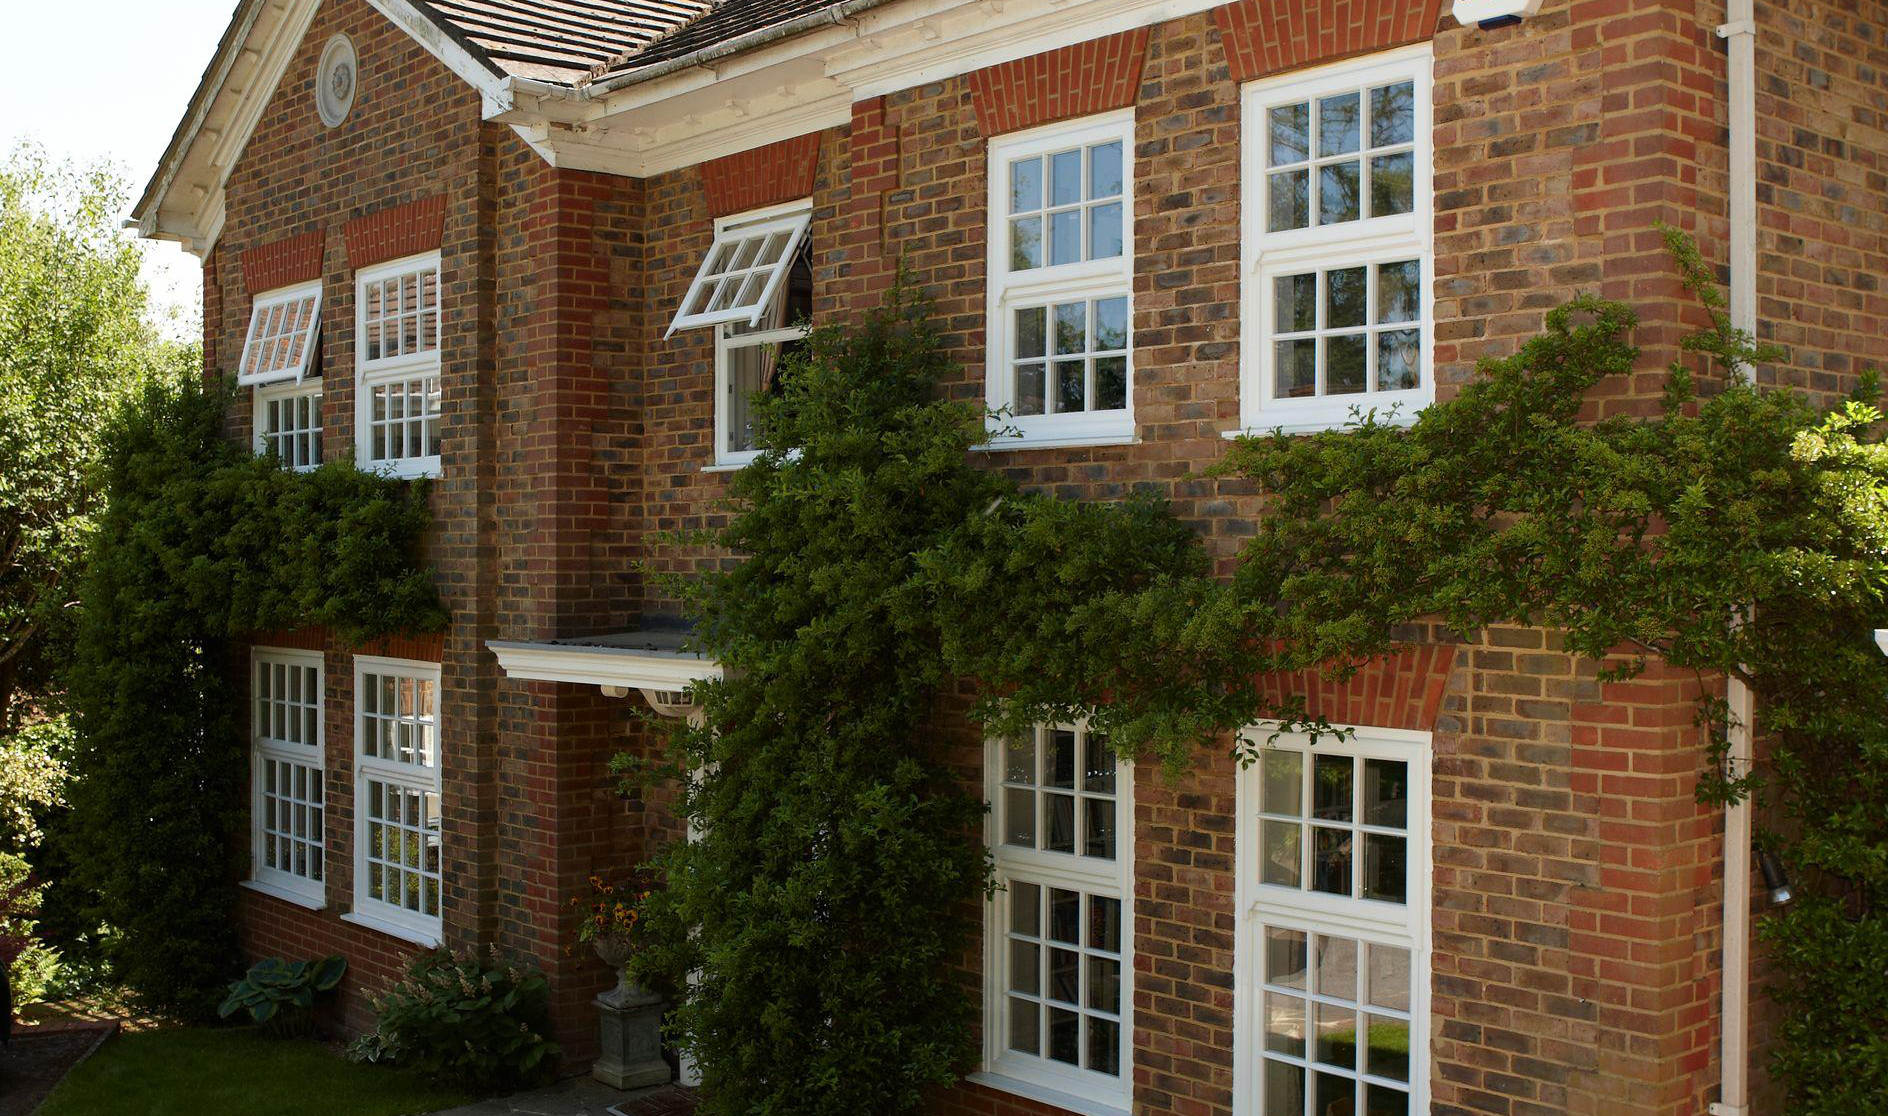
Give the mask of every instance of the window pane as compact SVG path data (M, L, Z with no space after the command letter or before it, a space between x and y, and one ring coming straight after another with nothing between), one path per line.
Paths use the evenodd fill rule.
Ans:
M1370 1083L1366 1085L1367 1097L1365 1116L1409 1116L1409 1101L1408 1094L1392 1087Z
M1384 391L1412 390L1420 386L1420 332L1415 330L1394 330L1378 334L1378 389Z
M1352 268L1334 269L1326 273L1326 301L1324 327L1328 329L1350 328L1365 325L1367 320L1367 268Z
M1042 164L1039 157L1015 161L1011 165L1011 189L1010 204L1012 212L1026 212L1042 209Z
M1371 216L1376 217L1411 213L1414 205L1414 168L1413 155L1408 153L1371 157Z
M1309 171L1302 169L1272 173L1268 180L1269 206L1268 231L1275 232L1304 228L1309 224Z
M1409 1080L1410 1021L1374 1015L1366 1015L1367 1027L1367 1044L1366 1071L1374 1075L1404 1081Z
M1044 847L1050 851L1069 853L1075 853L1075 799L1073 795L1061 794L1045 794L1044 799L1047 833Z
M1347 1000L1355 1000L1357 988L1356 980L1358 943L1351 939L1320 934L1316 940L1316 984L1314 990L1318 995Z
M1077 759L1077 739L1074 731L1055 729L1046 733L1049 749L1046 776L1047 785L1058 788L1074 788Z
M1265 1009L1265 1046L1267 1050L1298 1057L1305 1056L1305 1001L1297 996L1267 992L1264 999Z
M1410 1011L1411 969L1411 956L1408 950L1393 946L1374 944L1369 946L1369 989L1368 1002L1371 1006L1406 1012Z
M1117 954L1121 953L1121 930L1122 904L1120 900L1103 896L1090 896L1089 903L1088 948Z
M1032 785L1035 781L1035 743L1033 735L1010 740L1005 749L1005 781L1025 785Z
M1011 221L1011 270L1022 270L1040 267L1042 263L1042 218L1030 217Z
M1357 1082L1352 1078L1318 1071L1315 1075L1315 1095L1313 1099L1313 1112L1319 1116L1337 1116L1355 1111Z
M1352 832L1344 829L1312 827L1312 886L1315 890L1332 894L1351 895L1351 860Z
M1085 816L1084 835L1084 855L1095 858L1113 860L1116 855L1116 802L1111 799L1083 798L1082 807Z
M1079 262L1082 258L1082 212L1078 210L1066 210L1051 214L1051 231L1050 264L1057 265Z
M1040 887L1036 884L1020 882L1009 882L1012 933L1032 937L1040 937Z
M1371 147L1381 147L1412 142L1414 138L1415 118L1414 85L1408 81L1376 88L1370 91L1371 117L1370 123Z
M1120 1060L1120 1026L1115 1021L1090 1017L1088 1022L1089 1032L1089 1047L1087 1068L1092 1071L1118 1077L1121 1071Z
M1010 941L1010 971L1009 990L1034 995L1040 993L1040 946L1033 942Z
M1356 1068L1357 1050L1356 1012L1353 1008L1322 1004L1316 1006L1318 1023L1316 1034L1315 1057L1320 1062L1349 1069Z
M1074 150L1055 154L1049 157L1050 171L1050 203L1055 206L1072 205L1083 200L1082 177L1082 151Z
M1377 269L1377 323L1389 323L1416 321L1420 315L1420 262L1412 260L1379 265Z
M1267 748L1263 752L1261 762L1261 810L1266 813L1302 817L1303 809L1302 777L1304 757L1302 753L1283 749Z
M1120 961L1108 958L1090 957L1088 963L1088 981L1084 1006L1112 1014L1120 1014Z
M1275 396L1279 398L1296 398L1316 395L1316 363L1317 343L1316 339L1307 338L1295 340L1275 342Z
M1283 822L1267 819L1262 824L1263 861L1261 878L1263 883L1296 888L1301 886L1301 844L1302 826L1295 822Z
M1051 888L1049 898L1049 940L1076 946L1080 943L1081 897L1079 893L1059 888Z
M1368 339L1363 333L1330 337L1326 342L1326 394L1332 395L1361 393L1368 387Z
M1090 150L1090 187L1088 196L1092 199L1105 198L1120 195L1123 191L1123 176L1122 145L1119 141L1095 145Z
M1275 281L1274 330L1279 333L1307 332L1317 329L1317 295L1318 277L1315 273L1279 277Z
M1098 358L1095 363L1096 391L1095 410L1121 410L1127 407L1127 361L1124 356Z
M1302 1067L1267 1059L1265 1063L1265 1091L1264 1116L1305 1116L1305 1071Z
M1320 158L1355 152L1358 148L1360 136L1360 101L1358 93L1348 93L1318 99L1318 133L1317 154Z
M1128 314L1127 299L1118 297L1095 300L1095 334L1093 347L1095 351L1121 350L1127 348L1128 332Z
M1045 365L1039 362L1018 365L1016 377L1016 401L1013 412L1018 415L1033 415L1045 413Z
M1384 827L1407 828L1407 762L1384 759L1365 759L1364 765L1363 807L1365 824Z
M1072 1065L1080 1065L1080 1015L1075 1011L1051 1006L1048 1010L1049 1028L1049 1058Z
M1027 1000L1011 998L1009 1002L1009 1048L1014 1051L1032 1055L1038 1054L1040 1049L1039 1020L1039 1008L1037 1004Z
M1080 412L1086 409L1086 394L1085 379L1087 362L1082 360L1055 362L1056 384L1056 413Z
M1319 167L1319 224L1326 225L1357 220L1360 215L1360 168L1356 161L1340 162Z
M1265 979L1267 983L1284 988L1305 989L1308 952L1307 935L1301 931L1272 927L1265 929Z
M1367 833L1363 835L1364 847L1364 860L1362 878L1362 894L1363 898L1399 903L1407 903L1407 883L1406 838L1376 833Z
M1040 357L1046 354L1046 307L1037 306L1017 310L1015 315L1016 329L1015 353L1018 358Z
M1004 788L1004 844L1033 848L1036 841L1035 792L1027 789Z
M1301 162L1308 158L1309 105L1304 103L1274 107L1270 110L1268 134L1269 146L1269 166L1276 167Z
M1313 801L1313 817L1324 820L1349 821L1352 816L1352 782L1353 758L1346 756L1326 755L1314 756L1312 785Z
M1051 948L1049 954L1047 998L1072 1005L1079 1003L1079 993L1081 961L1080 955L1076 951Z
M1090 211L1090 231L1088 259L1100 259L1117 257L1122 254L1124 236L1122 205L1116 201L1093 207Z

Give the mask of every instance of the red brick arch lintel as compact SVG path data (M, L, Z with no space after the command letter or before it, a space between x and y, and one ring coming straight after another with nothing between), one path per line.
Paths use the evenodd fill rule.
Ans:
M1318 669L1260 675L1255 681L1262 696L1281 703L1295 695L1304 696L1307 715L1325 717L1333 724L1426 731L1433 730L1457 652L1454 646L1433 645L1408 648L1368 660L1348 681L1338 682Z

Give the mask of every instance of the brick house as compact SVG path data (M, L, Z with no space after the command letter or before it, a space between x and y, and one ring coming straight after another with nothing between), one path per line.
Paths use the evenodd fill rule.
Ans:
M1696 309L1679 289L1652 226L1661 219L1691 231L1731 282L1736 317L1788 351L1760 380L1830 397L1888 353L1887 6L1856 0L1693 0L572 0L243 0L133 220L203 258L205 371L246 385L228 433L299 468L334 458L435 482L429 559L453 618L445 633L350 646L313 629L259 636L253 651L254 862L239 914L253 954L349 956L341 1022L367 1025L367 999L418 945L494 943L543 967L572 1069L596 1050L591 1002L608 977L573 941L571 899L678 833L660 796L618 798L608 757L659 746L642 710L685 715L678 691L719 668L684 650L677 606L642 574L718 560L657 545L656 533L717 523L729 472L751 457L744 409L804 317L832 321L873 303L901 257L931 293L962 374L950 391L1012 410L1017 432L980 458L1031 485L1094 500L1153 484L1230 560L1258 511L1250 485L1196 476L1240 430L1326 428L1357 404L1417 411L1538 330L1545 311L1579 290L1630 300L1642 315L1643 373L1594 401L1594 413L1646 413ZM985 921L983 1063L935 1104L940 1113L1206 1116L1770 1112L1760 960L1749 975L1747 819L1695 803L1697 681L1671 671L1604 686L1548 632L1512 628L1453 643L1434 633L1340 689L1309 678L1313 710L1359 729L1350 745L1283 744L1248 772L1214 749L1180 782L1104 760L1073 725L998 744L959 724L961 759L993 803L989 838L1005 886Z

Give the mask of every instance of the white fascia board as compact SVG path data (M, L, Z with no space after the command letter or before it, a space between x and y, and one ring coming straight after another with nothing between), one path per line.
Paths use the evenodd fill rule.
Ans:
M494 653L507 676L513 678L672 692L684 690L695 681L722 678L724 669L717 662L686 652L584 645L500 641L489 641L486 646Z
M424 15L407 0L366 0L372 7L410 36L450 70L480 93L485 117L489 119L513 108L511 79L494 71L476 58L432 19Z

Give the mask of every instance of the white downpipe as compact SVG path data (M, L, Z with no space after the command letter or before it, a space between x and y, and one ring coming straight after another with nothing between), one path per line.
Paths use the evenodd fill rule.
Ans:
M1754 0L1727 0L1726 23L1716 30L1728 45L1727 79L1729 140L1730 308L1732 325L1754 337L1757 329L1756 279L1757 249L1755 58ZM1750 972L1750 882L1752 841L1751 804L1746 795L1727 806L1724 837L1723 954L1721 1009L1720 1100L1709 1107L1713 1116L1748 1116L1748 1033ZM1730 678L1726 693L1730 721L1728 767L1733 778L1748 775L1754 762L1754 701L1742 679Z

